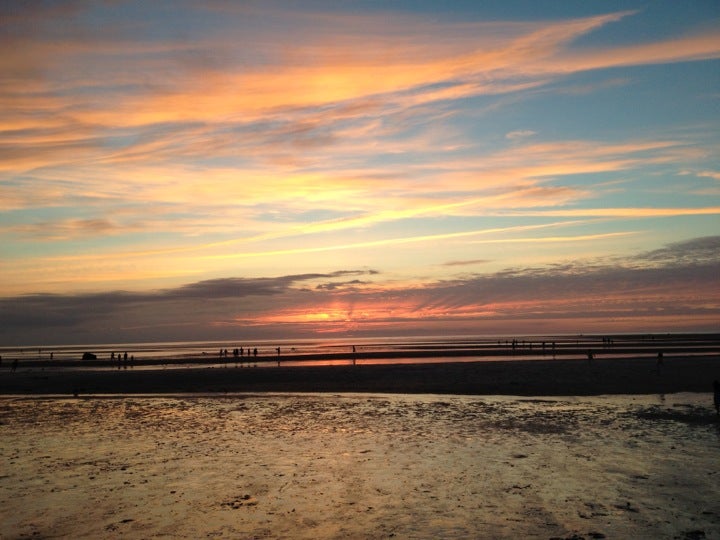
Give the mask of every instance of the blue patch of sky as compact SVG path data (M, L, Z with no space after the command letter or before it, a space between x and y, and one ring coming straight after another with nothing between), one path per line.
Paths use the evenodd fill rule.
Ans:
M680 175L680 167L673 164L658 164L656 165L644 165L640 168L629 168L624 170L595 173L565 175L543 179L543 186L566 186L595 191L600 195L584 199L573 205L585 208L629 207L671 208L676 207L703 208L713 203L700 190L713 187L713 180L708 178L698 178L692 175Z
M573 48L619 47L653 42L680 37L688 32L712 27L712 21L720 18L720 3L712 1L678 2L673 0L657 1L650 2L630 2L596 3L594 13L601 14L629 10L638 12L625 16L620 20L603 26L576 39L573 44ZM570 3L564 2L563 7Z
M621 221L627 229L642 231L642 238L649 242L644 246L648 249L655 249L672 242L684 241L696 238L720 234L720 228L717 215L688 215L686 216L660 217L645 218L634 220L627 220Z
M636 136L653 137L673 136L667 132L655 131L661 128L673 129L719 116L719 100L707 97L711 89L720 87L720 61L705 61L679 64L610 69L573 75L540 90L524 93L522 99L489 115L492 119L486 126L496 131L510 131L514 129L529 129L541 133L543 138L556 139L624 139Z
M612 2L569 2L565 0L515 0L511 2L504 0L485 0L481 2L474 0L455 0L448 2L438 2L434 0L396 0L390 3L385 0L337 0L333 2L311 0L302 4L317 9L323 8L327 10L350 12L359 14L370 11L381 12L408 12L444 20L455 20L459 22L466 22L470 19L477 20L506 20L519 21L560 18L583 17L600 13L637 8L639 2L616 0Z

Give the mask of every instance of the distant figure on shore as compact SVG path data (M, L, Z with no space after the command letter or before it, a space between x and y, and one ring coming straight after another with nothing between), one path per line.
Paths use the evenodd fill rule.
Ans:
M660 351L657 356L657 368L658 374L664 364L664 360L663 353L664 352Z
M14 372L15 372L18 366L18 359L16 358L14 358L11 367L11 371Z
M253 351L253 356L256 357L257 357L258 353L257 348L254 348ZM248 354L249 356L249 353Z
M590 349L587 353L587 356L588 362L592 362L594 358L593 352Z
M714 380L713 384L714 400L714 405L716 410L716 414L720 416L720 383L718 380Z

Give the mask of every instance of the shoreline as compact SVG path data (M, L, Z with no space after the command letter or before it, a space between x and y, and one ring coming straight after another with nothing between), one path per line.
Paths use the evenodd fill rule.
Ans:
M150 369L101 369L90 366L67 368L57 366L29 367L23 366L14 373L5 365L0 372L0 395L70 395L85 396L112 394L152 394L199 393L213 395L229 393L363 393L544 396L581 396L631 394L665 394L683 392L712 392L712 381L720 378L720 356L715 354L703 356L665 356L663 366L658 366L656 358L647 357L597 358L591 361L575 359L511 359L452 362L306 366L302 365L256 368L250 366L236 367L232 359L225 364L167 368L157 363Z
M135 358L136 365L205 364L230 362L257 363L288 362L313 362L331 360L380 360L475 357L487 359L538 357L543 359L575 357L584 358L590 350L595 354L612 355L656 356L660 351L671 355L688 354L720 354L720 333L698 334L557 335L507 337L431 336L425 338L361 340L332 340L312 339L265 341L254 345L250 342L244 342L246 354L236 357L231 354L243 343L223 342L136 343L118 344L28 346L18 347L0 346L3 362L19 361L28 366L57 366L62 367L111 366L120 359L114 355L125 353ZM83 359L84 353L91 353L95 359Z

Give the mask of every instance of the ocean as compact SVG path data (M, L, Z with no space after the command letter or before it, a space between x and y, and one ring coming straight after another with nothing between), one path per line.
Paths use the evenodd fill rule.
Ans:
M455 336L360 338L334 338L246 341L202 341L39 346L0 347L0 357L6 362L16 359L24 363L39 364L70 365L80 363L113 366L119 357L132 359L137 367L163 365L180 366L237 363L261 366L290 365L320 365L480 361L549 359L559 357L565 359L588 359L588 353L606 358L631 355L639 357L678 353L685 355L714 354L720 352L720 340L717 334L684 334L662 335L638 334L606 336L591 335L567 336ZM96 355L96 360L82 360L85 353Z

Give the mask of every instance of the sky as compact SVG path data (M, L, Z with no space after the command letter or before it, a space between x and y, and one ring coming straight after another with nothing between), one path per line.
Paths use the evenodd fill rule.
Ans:
M720 4L716 1L305 1L57 1L0 3L0 345L332 337L720 331Z

